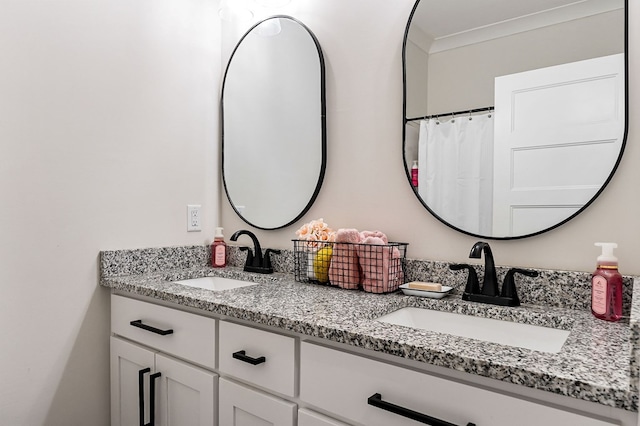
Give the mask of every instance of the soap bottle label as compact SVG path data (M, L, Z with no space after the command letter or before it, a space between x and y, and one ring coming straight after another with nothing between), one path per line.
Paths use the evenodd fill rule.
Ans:
M593 277L592 284L592 308L593 312L597 314L602 315L606 314L607 296L607 280L601 276L597 275Z
M216 245L214 250L214 262L215 266L225 266L226 262L226 248L224 245L220 244L221 245Z

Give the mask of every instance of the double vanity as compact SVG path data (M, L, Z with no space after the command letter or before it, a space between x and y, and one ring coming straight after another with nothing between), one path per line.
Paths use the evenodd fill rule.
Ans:
M210 251L203 246L101 252L101 285L111 289L111 425L306 426L334 425L397 426L424 424L435 426L638 425L638 379L640 368L640 302L631 299L640 289L640 279L624 278L624 320L613 324L596 319L590 313L590 274L494 267L492 258L485 268L481 294L474 266L411 260L404 262L404 281L436 281L454 288L450 295L436 300L399 293L378 294L294 281L293 253L284 249L271 259L254 238L255 249L230 247L228 268L209 268ZM402 42L403 118L402 150L407 181L420 204L440 222L459 232L485 239L519 239L550 231L578 215L604 190L619 164L627 139L627 1L559 1L543 10L526 1L502 1L499 8L476 2L414 1ZM358 147L327 140L327 101L324 54L312 30L293 17L277 15L253 25L235 46L225 73L221 92L222 179L230 207L247 224L262 230L281 229L299 222L319 196L326 170L328 144L338 157L351 158ZM329 191L316 211L330 211L344 195ZM488 246L479 245L471 257L490 256ZM367 212L396 204L375 202ZM385 184L380 188L381 200L393 190ZM361 145L367 152L381 140ZM246 257L250 272L240 269ZM291 242L283 236L279 248ZM230 224L222 213L221 226Z
M269 275L253 274L234 266L221 269L208 268L206 246L103 252L101 256L101 284L112 290L112 425L137 424L140 411L145 415L140 424L150 422L150 404L159 424L181 418L181 425L381 425L431 424L436 425L636 425L638 404L638 323L640 308L627 301L630 320L614 324L595 319L588 310L530 304L525 284L522 293L522 307L503 307L463 301L459 292L442 299L428 299L396 293L381 295L294 281L286 270ZM428 262L408 261L407 272L410 277L445 269ZM461 278L450 272L442 277L458 287ZM286 263L289 253L283 252L279 269Z

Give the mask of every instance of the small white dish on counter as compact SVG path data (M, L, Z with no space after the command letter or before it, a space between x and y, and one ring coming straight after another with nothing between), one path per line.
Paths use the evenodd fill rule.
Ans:
M406 283L399 286L399 287L405 295L410 295L414 296L432 298L436 299L440 299L448 295L451 291L454 288L452 287L442 285L442 291L434 291L422 290L414 288L409 288L410 283Z

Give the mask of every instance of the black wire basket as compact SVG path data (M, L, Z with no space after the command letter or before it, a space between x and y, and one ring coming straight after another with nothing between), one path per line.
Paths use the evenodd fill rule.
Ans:
M404 269L408 243L389 243L382 245L355 243L294 240L294 273L296 281L329 285L347 289L361 289L368 292L377 293L389 293L397 290L399 286L405 282L405 276Z

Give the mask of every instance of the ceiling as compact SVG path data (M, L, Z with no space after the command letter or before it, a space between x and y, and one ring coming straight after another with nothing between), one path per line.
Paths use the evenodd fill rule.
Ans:
M605 2L608 9L624 7L624 0L584 0L580 1L570 0L421 0L419 6L416 10L412 23L418 24L426 34L437 40L441 38L507 21L538 14L542 12L560 8L582 8L602 8Z

